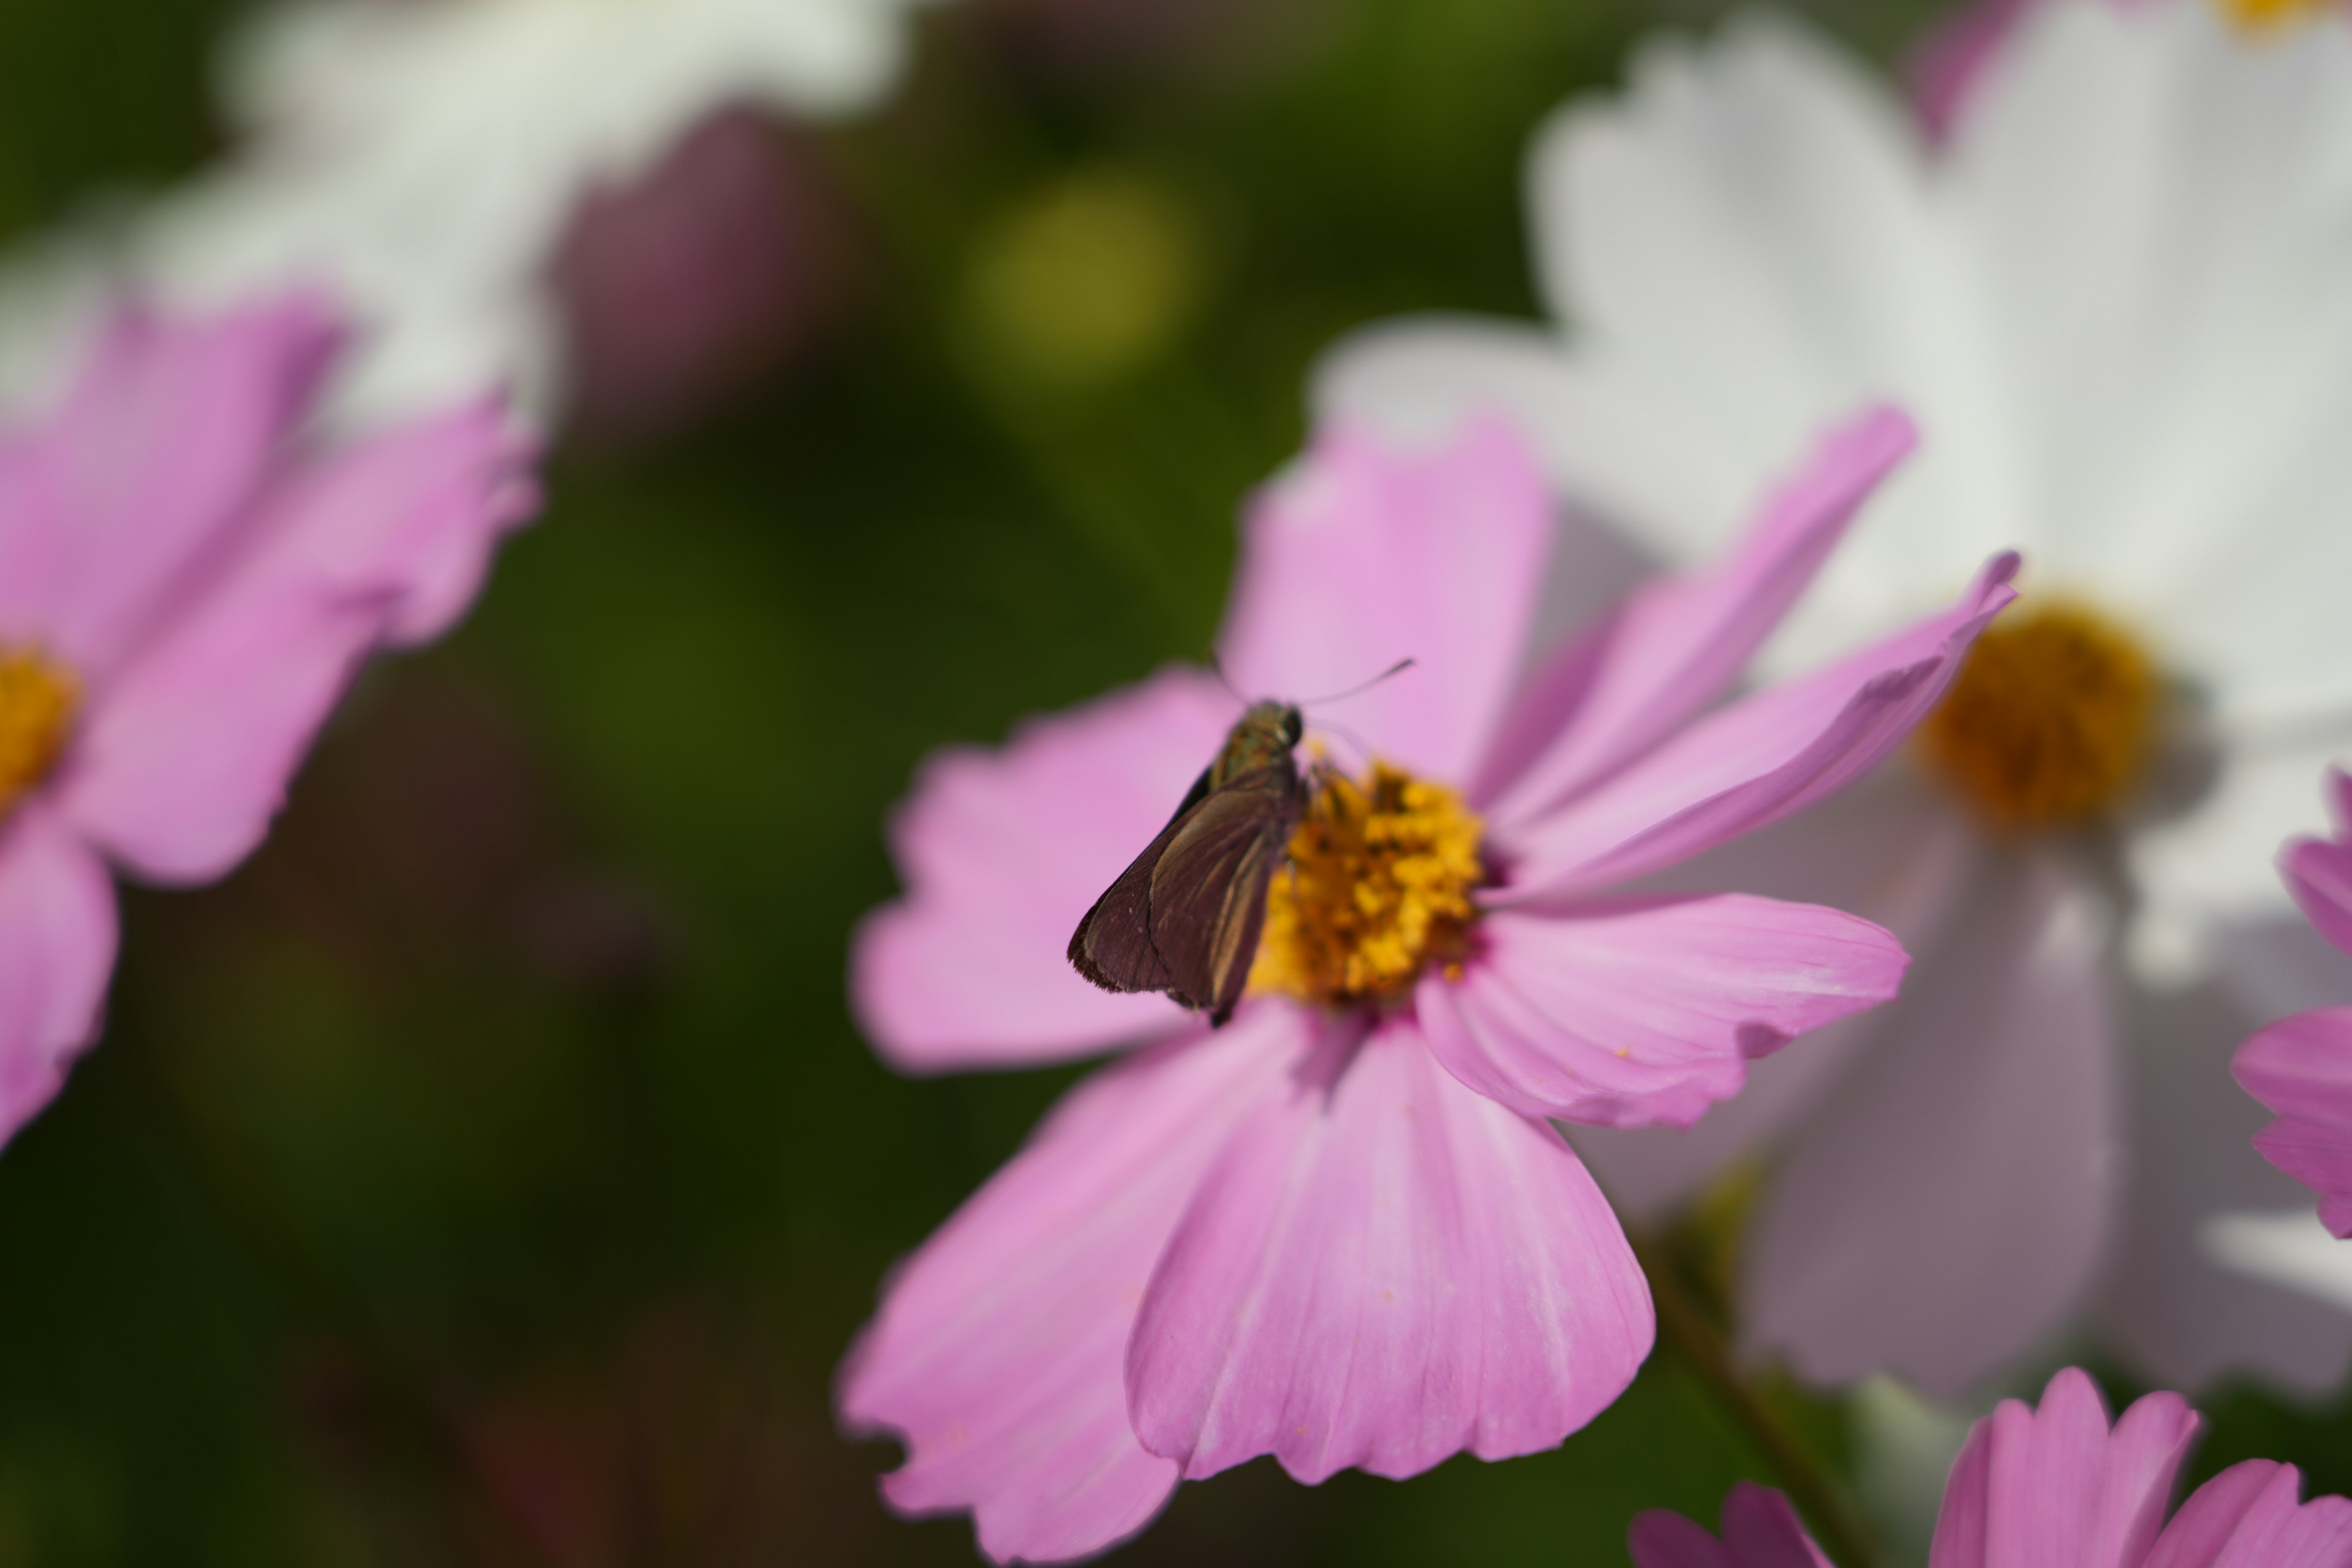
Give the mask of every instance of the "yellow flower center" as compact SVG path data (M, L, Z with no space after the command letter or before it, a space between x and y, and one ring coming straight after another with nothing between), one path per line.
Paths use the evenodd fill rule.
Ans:
M2137 640L2101 616L2077 604L2058 602L2003 618L1979 637L1952 689L1919 733L1927 765L1997 825L2007 829L2036 828L2087 819L2114 805L2138 778L2153 741L2161 684L2154 663Z
M2316 16L2338 4L2342 0L2216 0L2216 4L2228 17L2248 30L2263 30L2307 16Z
M1327 1005L1374 1000L1402 993L1433 962L1457 973L1477 910L1470 896L1486 876L1480 855L1482 823L1454 791L1376 761L1367 785L1328 770L1291 842L1288 865L1271 885L1266 921L1249 984L1255 992L1279 992Z
M68 738L79 701L79 685L70 672L31 648L0 649L0 816L47 775Z

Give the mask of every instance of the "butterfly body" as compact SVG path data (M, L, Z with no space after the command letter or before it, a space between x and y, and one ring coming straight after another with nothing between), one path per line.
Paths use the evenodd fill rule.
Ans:
M1308 793L1294 755L1304 729L1299 709L1292 704L1261 700L1233 726L1213 761L1199 776L1163 830L1107 889L1078 924L1068 947L1069 962L1091 983L1115 992L1163 991L1183 1006L1209 1011L1213 1027L1228 1020L1247 981L1265 921L1268 888L1305 809Z

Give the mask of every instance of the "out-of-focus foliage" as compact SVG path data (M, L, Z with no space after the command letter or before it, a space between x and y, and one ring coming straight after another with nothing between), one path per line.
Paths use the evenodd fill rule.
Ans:
M1530 310L1517 192L1528 129L1569 92L1610 83L1642 29L1698 16L1617 0L969 0L926 17L918 68L889 113L793 145L829 186L848 278L830 321L682 427L560 448L545 520L508 551L479 612L449 646L373 672L319 751L268 849L223 888L134 898L108 1037L0 1164L0 1563L664 1564L970 1562L969 1524L893 1521L871 1490L894 1450L834 1431L828 1385L884 1272L1010 1152L1070 1073L898 1079L859 1042L842 1001L846 933L892 887L880 828L918 758L1202 650L1222 601L1237 500L1297 446L1302 370L1334 333L1374 315L1430 307ZM1612 1563L1633 1511L1664 1505L1706 1517L1757 1458L1680 1371L1664 1363L1561 1452L1499 1466L1460 1460L1404 1487L1350 1475L1310 1491L1261 1463L1194 1489L1122 1561L1359 1563ZM108 195L181 174L209 153L205 58L231 8L214 0L8 0L0 6L0 228L17 240ZM2296 1459L2345 1485L2345 1427L2245 1397L2221 1406L2220 1447ZM1868 45L1892 48L1919 8L1874 5L1832 16Z

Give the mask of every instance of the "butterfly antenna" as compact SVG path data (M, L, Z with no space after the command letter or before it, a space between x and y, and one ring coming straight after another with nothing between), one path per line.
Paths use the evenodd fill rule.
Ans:
M1302 707L1319 705L1347 700L1375 688L1388 679L1415 666L1417 660L1409 657L1400 660L1379 674L1351 688L1338 693L1303 700L1298 704Z
M1345 727L1318 721L1313 726L1318 734L1328 733L1349 742L1357 752L1364 765L1369 767L1372 761L1372 751L1360 736Z
M1207 658L1208 666L1217 680L1230 695L1245 708L1250 706L1250 700L1242 695L1223 671L1220 656L1213 649Z

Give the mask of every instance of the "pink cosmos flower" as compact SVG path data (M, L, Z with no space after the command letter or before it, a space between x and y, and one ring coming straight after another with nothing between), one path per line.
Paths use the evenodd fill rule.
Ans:
M2255 1146L2268 1160L2320 1194L2320 1219L2338 1238L2352 1238L2352 1006L2333 1006L2303 1012L2273 1023L2245 1041L2231 1063L2237 1082L2279 1117L2255 1136ZM2315 931L2338 950L2352 956L2352 778L2340 769L2330 769L2326 790L2336 830L2332 839L2297 838L2281 851L2280 872Z
M2012 598L2013 555L1992 560L1956 606L1803 678L1715 707L1914 437L1905 416L1881 411L1840 428L1717 564L1648 584L1611 615L1529 663L1555 523L1532 459L1499 424L1472 423L1439 449L1408 454L1336 428L1253 506L1220 658L1239 690L1296 696L1339 689L1409 654L1419 665L1345 704L1346 726L1377 758L1367 779L1326 783L1276 889L1251 995L1221 1032L1160 997L1095 991L1063 959L1079 915L1155 832L1239 711L1207 672L1183 668L1016 731L1007 747L933 757L893 828L907 895L869 917L854 946L854 1000L884 1056L909 1071L1033 1063L1137 1047L1072 1092L1021 1152L897 1272L842 1381L845 1421L903 1435L908 1458L883 1489L902 1510L972 1510L982 1548L998 1561L1080 1556L1140 1528L1176 1485L1268 1453L1309 1484L1349 1466L1403 1478L1465 1448L1489 1460L1551 1447L1613 1400L1647 1353L1654 1329L1645 1283L1612 1211L1549 1120L1684 1126L1742 1086L1748 1059L1894 994L1906 958L1885 931L1836 910L1730 894L1639 894L1629 884L1825 796L1887 754L1937 700L1976 634Z
M773 366L805 351L835 322L849 293L852 216L803 132L746 109L730 108L707 119L637 178L593 190L574 215L551 271L568 320L580 425L592 435L623 440L657 437L683 426Z
M2335 1495L2299 1502L2300 1475L2292 1466L2259 1459L2243 1461L2205 1482L2167 1522L2165 1513L2174 1479L2200 1424L2195 1412L2175 1393L2156 1393L2139 1399L2111 1426L2100 1394L2085 1373L2068 1367L2050 1380L2038 1410L2010 1399L1975 1425L1950 1473L1931 1550L1930 1568L2352 1568L2352 1502ZM1629 1531L1628 1547L1636 1568L1832 1568L1781 1493L1743 1482L1726 1498L1719 1541L1685 1518L1662 1510L1639 1515Z
M118 934L108 863L151 882L190 885L222 876L261 839L309 742L370 649L429 640L451 624L479 586L493 540L534 505L528 443L489 405L462 409L341 446L308 437L304 420L341 346L334 321L316 304L298 299L187 321L127 313L112 323L61 404L31 427L0 432L0 1141L10 1135L55 1094L68 1060L95 1037Z

